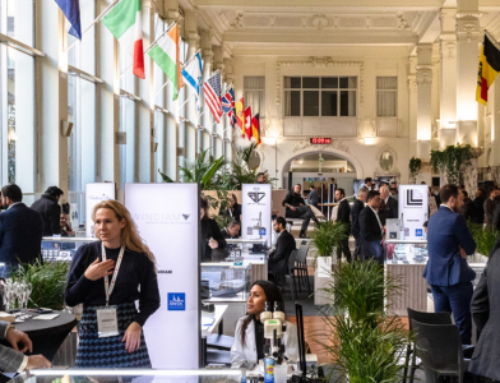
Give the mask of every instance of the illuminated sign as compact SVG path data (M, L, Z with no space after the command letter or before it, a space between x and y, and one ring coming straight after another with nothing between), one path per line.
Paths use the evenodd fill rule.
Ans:
M331 144L331 138L310 138L310 144Z

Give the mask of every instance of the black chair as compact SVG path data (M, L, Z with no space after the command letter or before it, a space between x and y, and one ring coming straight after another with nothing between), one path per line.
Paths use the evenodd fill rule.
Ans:
M213 349L221 350L230 351L235 339L234 337L224 335L220 334L214 334L207 336L207 347Z
M407 308L409 324L410 330L413 330L412 325L412 320L414 320L421 323L439 325L452 325L451 317L449 313L433 313L417 311L409 308ZM406 355L404 374L403 379L403 383L405 383L408 372L408 368L410 355L412 356L410 370L410 383L413 383L414 376L415 372L418 367L416 364L416 359L415 346L410 343L408 343Z
M284 276L285 280L289 279L287 284L288 284L292 293L292 299L295 300L297 295L297 289L294 271L295 267L298 250L293 250L289 258L287 266L288 268L288 274Z
M222 365L226 367L231 367L231 351L209 348L208 349L207 341L207 337L201 337L201 351L202 349L201 358L202 366L213 365Z
M421 358L425 373L427 383L437 383L440 377L449 376L456 376L458 379L458 383L464 383L464 374L468 369L470 359L464 359L461 340L458 329L454 324L425 324L412 319L411 326L415 333L416 344L415 345L415 353Z
M311 294L311 289L308 271L307 262L307 257L309 250L309 245L302 243L297 253L296 261L296 265L294 271L298 273L299 279L299 290L301 293L301 284L304 279L308 289L308 293Z

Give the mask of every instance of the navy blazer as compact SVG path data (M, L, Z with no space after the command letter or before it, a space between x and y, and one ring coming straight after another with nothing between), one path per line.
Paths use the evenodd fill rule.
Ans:
M472 281L475 277L475 273L469 266L466 259L462 258L459 252L459 244L465 250L468 255L473 254L476 248L476 244L469 231L465 220L462 215L458 214L445 207L440 207L436 213L431 217L428 224L427 245L429 255L429 259L423 274L428 284L439 286L449 286Z
M357 238L360 234L359 218L360 212L364 209L365 205L364 204L361 200L357 199L356 199L353 204L352 208L351 209L351 216L352 220L351 231L352 235Z
M13 265L19 265L18 259L23 263L32 263L41 255L41 245L43 229L43 222L41 214L35 210L27 207L24 203L18 203L0 214L0 262L4 262Z

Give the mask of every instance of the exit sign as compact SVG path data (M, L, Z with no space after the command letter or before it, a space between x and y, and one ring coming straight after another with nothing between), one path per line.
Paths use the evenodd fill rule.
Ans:
M331 138L310 138L310 144L331 144Z

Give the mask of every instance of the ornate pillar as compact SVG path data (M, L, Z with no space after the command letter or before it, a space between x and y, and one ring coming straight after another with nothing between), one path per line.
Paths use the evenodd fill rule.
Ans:
M424 161L428 160L430 155L430 149L432 133L432 105L431 101L432 95L432 44L419 44L417 48L416 82L417 82L417 156Z
M457 96L457 56L456 54L457 46L455 30L455 20L456 8L446 8L441 10L440 19L441 24L440 47L440 57L441 61L440 66L441 73L440 78L440 122L439 127L440 131L440 149L442 150L447 146L456 144L456 122L457 118L456 114Z
M477 145L477 111L478 107L475 99L475 95L477 84L477 77L479 30L479 23L478 0L457 0L458 7L456 15L457 61L457 101L458 141L463 144L469 144L476 148Z
M409 57L409 74L407 79L408 83L409 101L409 141L410 157L418 157L417 154L417 93L416 68L417 58L415 57Z
M213 33L211 29L203 30L201 34L201 43L202 55L204 63L203 68L203 82L207 81L211 77L213 70L213 59L214 55L212 47L212 43ZM206 105L203 99L203 114L201 122L201 126L203 126L211 135L212 131L213 117L210 110ZM210 142L207 143L203 137L203 131L201 137L203 138L201 147L205 149L206 148L210 147Z

